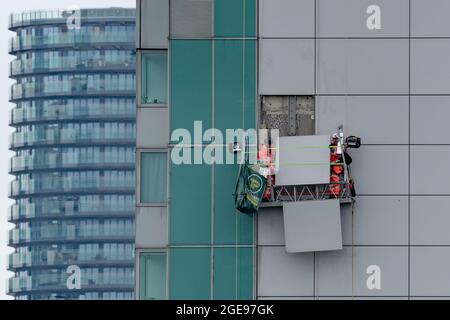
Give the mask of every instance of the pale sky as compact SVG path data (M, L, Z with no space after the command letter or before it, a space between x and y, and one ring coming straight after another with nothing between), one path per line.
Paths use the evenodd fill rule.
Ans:
M1 103L0 114L0 151L2 155L0 158L0 300L11 299L11 297L6 295L6 285L7 279L13 274L6 270L7 255L13 250L7 247L7 232L13 225L7 223L7 211L8 207L12 202L8 197L8 182L12 180L12 176L8 175L8 163L12 154L8 149L9 134L13 131L8 125L9 117L9 112L14 105L8 102L10 85L14 82L8 78L9 74L9 62L14 58L8 54L8 41L14 34L7 29L8 23L8 17L11 12L17 12L33 10L63 9L73 6L77 6L81 8L90 8L94 7L98 8L109 7L135 7L135 0L16 0L12 1L0 1L0 62L0 99Z

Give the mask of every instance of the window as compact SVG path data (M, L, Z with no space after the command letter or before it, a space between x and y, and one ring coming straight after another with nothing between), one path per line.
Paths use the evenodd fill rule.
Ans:
M167 158L167 153L146 152L141 153L140 166L140 203L166 203L166 188L167 164L166 166Z
M149 253L140 253L139 274L139 299L144 300L161 300L166 299L166 254L162 252Z
M141 64L142 69L141 78L141 103L150 105L159 104L167 104L167 54L162 52L153 53L143 53Z

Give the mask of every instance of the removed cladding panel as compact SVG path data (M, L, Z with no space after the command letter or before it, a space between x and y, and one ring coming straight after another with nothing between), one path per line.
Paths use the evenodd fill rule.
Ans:
M295 135L299 136L315 134L315 102L313 96L263 96L262 100L261 113L260 127L266 129L278 129L281 136L291 136ZM295 105L295 115L289 112L290 107L290 102ZM290 116L294 116L294 122L289 120ZM291 126L295 123L295 129Z
M279 137L279 147L278 151L279 167L276 177L276 185L280 186L297 185L307 185L328 184L330 180L330 152L329 148L330 138L328 135L320 135L316 136L303 136Z
M289 253L308 252L338 250L342 250L342 235L340 211L340 204L338 199L332 199L332 200L290 202L283 203L283 209L286 251Z
M170 5L170 36L173 38L207 38L212 36L212 0L171 0Z

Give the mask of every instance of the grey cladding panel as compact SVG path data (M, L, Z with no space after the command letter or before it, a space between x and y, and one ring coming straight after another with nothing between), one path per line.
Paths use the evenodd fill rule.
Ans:
M409 33L409 0L347 0L343 1L329 0L318 0L318 13L317 24L318 36L323 37L408 37ZM367 20L371 14L367 14L367 10L370 5L375 5L379 6L381 15L381 28L372 30L367 29Z
M355 245L408 245L408 196L399 197L395 196L361 196L356 199L354 207L354 214L353 218L354 226L354 241Z
M364 296L407 296L408 292L408 247L356 247L355 254L357 260L355 273L356 275L355 295ZM381 273L381 289L370 289L367 285L367 280L371 273L368 267L374 265L379 266Z
M427 194L431 195L436 194L450 194L450 172L449 168L450 160L450 146L411 146L411 194Z
M314 40L310 39L261 39L259 42L260 61L259 84L260 94L265 95L309 95L314 94Z
M284 235L283 212L282 207L270 207L266 208L260 208L258 214L258 245L284 245Z
M169 25L169 0L142 0L140 3L141 12L138 16L138 18L142 17L142 20L140 24L140 37L141 42L139 47L146 49L163 49L168 47Z
M289 202L285 202L283 205L284 227L285 231L286 251L290 253L336 250L342 249L342 235L340 209L340 204L338 199L333 200L313 201Z
M315 7L315 0L260 0L259 4L260 14L260 37L314 37Z
M384 195L395 194L408 194L408 146L363 146L359 149L355 149L350 151L353 161L351 165L352 173L356 186L356 193L361 195L372 194L380 194Z
M339 124L343 124L346 135L355 135L361 137L364 144L408 144L408 117L409 113L408 102L408 97L403 96L317 96L317 134L330 134L334 132Z
M450 5L450 1L446 0L411 0L411 37L446 37L450 36L449 19Z
M329 147L330 139L330 135L322 135L320 136L302 136L280 137L278 154L279 160L279 169L276 175L276 185L298 185L321 184L329 183L330 179L330 151Z
M284 221L282 207L278 207L259 208L258 216L258 245L285 245L284 228ZM341 205L341 217L342 237L343 245L352 245L352 214L350 205Z
M351 296L352 286L352 258L351 256L352 252L351 248L345 247L343 250L330 252L325 252L316 254L316 294L319 296Z
M449 131L450 107L450 96L411 96L411 144L446 144L450 143L450 140L448 135Z
M411 268L411 278L410 282L411 290L411 295L418 296L450 296L450 247L411 247Z
M136 210L136 248L145 248L166 247L168 242L167 227L167 208L163 207L137 207Z
M316 295L321 296L352 296L352 282L354 290L353 295L366 297L373 296L407 296L408 292L408 275L406 271L408 266L408 247L355 247L352 252L352 247L345 247L342 251L316 253ZM380 288L368 287L366 282L372 273L370 266L375 266L379 267L380 273Z
M449 61L450 51L450 43L448 39L411 39L411 93L416 94L446 94L450 93L450 65Z
M413 196L411 199L411 245L450 245L450 196Z
M407 94L409 90L408 68L409 44L407 39L320 39L318 43L317 53L318 73L317 92L322 94Z
M343 245L351 245L352 243L352 210L351 205L347 204L345 205L341 205L341 219L342 237Z
M257 295L266 297L287 296L313 296L314 269L313 253L307 253L291 254L287 253L283 247L259 247L258 252L258 290Z
M171 37L187 38L206 37L212 37L212 0L171 0L170 5L170 29Z
M138 148L166 148L169 142L169 119L168 108L137 108L137 139L136 143Z
M313 297L294 297L296 296L290 297L282 297L278 296L280 297L258 297L257 300L315 300L315 298Z

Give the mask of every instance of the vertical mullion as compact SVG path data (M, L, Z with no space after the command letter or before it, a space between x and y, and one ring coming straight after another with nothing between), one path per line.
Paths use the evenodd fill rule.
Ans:
M215 163L213 163L211 169L211 231L211 286L211 290L210 294L211 300L214 299L214 242L215 233L214 235L215 227L215 167ZM211 45L211 53L212 57L211 59L212 69L212 73L211 78L212 84L211 88L212 92L211 97L212 95L212 129L216 128L215 127L215 41L213 37ZM214 18L214 1L213 6L212 15ZM216 151L214 147L214 159Z
M317 63L317 26L318 22L317 13L317 0L315 0L314 3L314 98L315 120L316 122L318 118L316 113L317 107L316 109L317 89L317 74L318 70ZM316 297L316 254L314 251L313 256L313 294L314 300ZM318 126L315 126L315 131L317 127Z
M411 0L409 0L409 8L408 45L409 46L408 51L408 62L409 66L408 73L408 301L411 295L410 289L411 275L411 267L410 263L411 259L411 222L410 224L411 216L411 161Z

